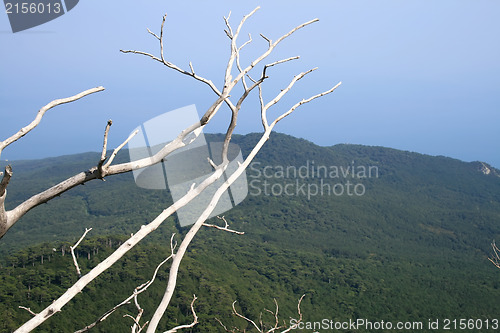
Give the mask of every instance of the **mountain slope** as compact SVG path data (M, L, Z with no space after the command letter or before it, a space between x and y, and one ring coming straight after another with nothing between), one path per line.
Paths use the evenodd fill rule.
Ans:
M189 321L187 305L192 292L204 297L199 302L205 321L198 326L198 332L221 331L213 316L221 316L226 322L243 325L230 316L230 304L237 298L244 313L255 318L263 308L272 306L272 298L277 296L286 316L293 316L297 298L305 292L304 310L307 320L369 318L373 320L424 320L435 318L494 318L500 309L498 302L500 274L487 260L490 242L500 236L500 178L496 169L486 166L491 171L485 174L483 162L467 163L444 157L435 157L386 148L351 145L320 147L306 141L275 133L248 170L249 194L243 202L225 215L233 228L245 231L244 237L211 230L203 230L196 238L182 270L178 299L165 324L181 320ZM93 233L101 235L127 235L156 216L171 200L168 191L138 189L130 174L110 177L106 182L96 181L72 190L29 213L0 241L0 250L4 257L28 245L48 241L52 243L21 251L32 254L12 255L2 270L2 275L22 277L43 269L54 271L50 285L55 285L62 265L51 251L54 247L59 252L61 241L75 241L86 227L94 227ZM9 188L9 204L13 205L35 191L42 189L95 164L99 154L89 153L37 161L22 161L13 163L15 175ZM162 256L150 261L132 254L115 272L129 288L149 278L149 273ZM171 232L183 233L187 230L176 225L176 218L172 217L137 252L148 252L153 247L166 246ZM2 300L5 306L24 303L37 308L58 292L46 291L46 299L35 300L26 296L27 281L14 287L12 294L22 296ZM90 309L96 317L103 308L91 309L91 297L68 307L67 318L59 322L70 322L78 328L75 315L82 306ZM245 156L257 139L257 134L235 137ZM109 278L102 278L89 292L97 298L108 287ZM13 323L27 315L9 311ZM53 262L40 264L42 255L52 256ZM90 250L79 259L92 267L92 259L86 259ZM49 331L56 329L58 320L44 328ZM210 139L218 142L221 137L214 134ZM161 292L161 286L150 296ZM108 326L102 332L112 332Z

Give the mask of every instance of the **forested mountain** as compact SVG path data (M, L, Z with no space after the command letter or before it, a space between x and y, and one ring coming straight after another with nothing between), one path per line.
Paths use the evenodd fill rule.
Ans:
M164 328L191 321L189 306L193 293L199 297L195 306L201 320L192 332L223 332L215 317L229 326L245 327L247 323L231 315L231 304L235 299L242 314L258 320L260 312L274 307L273 298L278 300L283 320L296 316L297 299L305 293L302 309L305 322L325 319L342 322L361 318L373 321L421 321L426 326L430 320L461 319L497 319L500 312L500 272L488 260L491 240L500 239L500 172L483 162L468 163L445 157L436 157L386 148L344 144L321 148L305 140L274 133L247 172L248 197L225 215L232 228L246 232L239 236L211 229L201 230L182 265L175 301L162 324ZM148 223L171 202L169 191L143 189L136 186L130 173L80 186L29 212L0 241L0 331L10 332L30 316L19 304L38 312L78 278L67 251L88 226L94 228L77 250L84 274L142 225ZM39 332L72 332L83 327L129 295L137 285L149 280L156 265L170 254L169 241L172 231L180 238L188 230L179 226L176 217L170 217L159 230L103 276L86 288L85 292L39 328ZM14 176L9 186L7 209L66 178L95 165L100 157L96 152L32 161L13 161ZM169 265L159 273L157 283L139 300L146 310L146 321L163 295ZM120 316L135 312L132 304L93 330L100 332L123 332L129 329L132 320ZM245 156L257 140L257 134L234 137ZM125 150L117 159L126 160L128 156ZM221 136L211 135L209 140L220 141Z

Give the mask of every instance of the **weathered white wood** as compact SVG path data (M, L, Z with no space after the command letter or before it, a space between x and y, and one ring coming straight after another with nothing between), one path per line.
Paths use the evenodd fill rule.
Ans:
M243 162L238 164L238 167L216 191L210 202L185 236L176 252L171 255L172 262L164 295L147 328L148 333L156 332L158 324L169 304L176 286L179 267L189 245L216 206L220 198L225 192L247 168L268 139L275 125L302 105L334 91L340 83L329 90L300 101L270 122L267 118L267 110L273 105L279 102L284 95L289 92L295 83L315 69L296 75L286 88L267 104L263 102L261 85L267 77L266 68L299 58L293 57L277 61L264 66L261 77L249 87L244 80L252 69L269 55L280 42L298 30L317 21L317 18L294 28L274 42L265 37L269 44L268 49L243 69L239 63L239 51L252 40L251 39L238 48L237 39L244 22L257 11L259 7L244 17L234 33L226 17L225 20L227 27L226 33L231 41L231 55L228 61L222 90L218 89L211 81L197 75L191 63L189 72L165 60L163 53L163 30L166 14L163 18L160 35L147 31L160 41L160 57L141 51L121 51L125 53L133 53L148 56L170 68L206 84L213 90L217 97L198 123L192 125L181 132L173 141L165 145L154 157L111 166L115 154L130 138L117 148L106 164L104 164L105 154L104 152L98 166L87 171L74 176L44 192L34 196L11 211L6 212L8 220L14 221L30 209L75 186L90 180L146 167L159 162L173 151L186 145L183 140L192 132L197 133L208 123L220 108L222 104L226 104L232 112L231 120L224 140L222 162L218 165L211 163L215 171L200 184L193 184L188 192L171 206L166 209L148 224L143 226L107 258L86 274L48 307L21 326L16 332L29 332L59 311L87 285L116 262L149 234L157 229L168 217L187 204L223 175L229 163L227 152L236 125L239 112L244 102L252 90L258 87L261 104L261 116L264 129L260 139ZM229 98L231 91L241 80L244 90L235 105ZM183 327L192 327L197 321L192 302L191 306L195 319L192 324L179 326L166 332L173 332ZM143 330L139 322L142 315L141 310L137 317L133 317L136 329ZM234 79L231 74L235 62L238 72ZM105 150L109 126L106 127L103 153ZM232 232L227 225L221 229Z

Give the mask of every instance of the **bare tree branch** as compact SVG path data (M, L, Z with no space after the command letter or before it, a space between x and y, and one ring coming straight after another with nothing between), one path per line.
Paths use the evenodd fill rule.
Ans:
M500 250L497 246L494 240L491 245L494 252L494 254L493 258L487 258L498 268L500 268Z
M176 150L187 145L183 140L191 133L194 132L196 137L200 134L199 129L206 125L220 107L226 97L219 97L202 119L181 132L175 139L166 145L152 157L144 158L140 160L114 165L110 165L117 153L137 132L135 132L123 143L116 149L106 164L100 168L97 166L67 179L56 185L40 193L33 196L13 209L7 212L1 209L2 205L0 200L0 238L25 214L30 210L37 206L46 202L76 186L83 184L94 179L101 179L105 176L123 173L150 166L158 163L164 159L167 155Z
M37 314L30 309L32 308L22 306L18 306L18 308L28 311L30 314L35 315Z
M4 196L7 187L13 174L12 169L13 168L9 165L8 164L5 168L5 170L2 174L3 176L1 181L0 182L0 197Z
M245 320L250 323L256 328L258 332L262 332L261 326L260 328L253 320L252 320L246 317L239 313L238 312L235 307L235 303L238 301L234 301L232 304L233 313L237 316Z
M268 139L275 125L282 119L293 112L297 108L304 103L300 102L283 114L270 124L265 130L258 142L244 161L239 166L217 190L214 194L211 201L187 234L183 240L176 255L173 260L170 270L167 286L164 296L154 315L148 327L147 333L155 332L159 322L169 304L176 285L178 270L183 257L189 245L194 237L213 210L220 198L234 181L242 174ZM333 92L334 88L328 91L314 96L305 101L309 101L320 96Z
M107 147L107 142L108 138L109 130L112 124L112 120L108 120L105 130L103 143L103 147L100 160L98 164L98 170L102 175L103 169L102 167L106 159Z
M143 309L139 305L137 301L138 295L142 293L148 289L154 282L158 273L159 269L168 261L173 258L175 249L178 244L173 242L175 236L175 232L171 237L170 242L171 250L171 254L165 259L157 265L155 270L150 280L146 282L135 288L132 294L120 303L115 306L107 311L91 324L87 325L86 327L75 332L76 333L82 333L87 331L94 327L108 318L114 312L121 307L130 303L133 298L140 315L142 315ZM132 318L138 322L140 320L140 316L135 318L129 315Z
M38 326L58 311L80 292L87 285L103 272L114 264L130 250L149 234L158 228L165 219L184 206L203 191L207 187L213 183L221 177L225 169L225 165L221 165L215 170L212 175L207 178L201 183L190 191L176 202L161 213L152 221L148 224L143 226L107 258L82 277L62 295L49 306L15 331L16 333L29 332Z
M148 322L141 326L139 322L143 312L142 308L139 312L139 314L135 318L132 316L128 314L126 314L122 317L127 317L131 318L134 322L134 325L131 327L132 331L130 332L134 333L141 332L148 323Z
M281 120L289 115L297 108L304 104L308 103L313 100L331 93L341 85L341 81L339 83L329 90L323 92L313 96L307 99L304 99L296 104L286 112L281 115L275 119L271 125L272 126Z
M9 183L13 173L12 174L12 169L10 165L5 166L5 173L4 171L3 176L0 182L0 235L6 233L8 229L7 224L2 222L7 220L7 213L5 209L5 201L7 194L7 193L6 189Z
M273 311L265 309L265 311L270 313L274 318L274 325L271 326L264 323L262 317L262 312L260 315L259 322L260 326L254 321L238 312L235 307L236 301L233 302L232 305L233 314L238 317L243 319L250 324L260 333L272 333L276 332L281 329L286 328L280 333L285 333L297 328L302 321L301 303L305 295L305 294L300 297L297 304L299 319L295 320L295 323L288 328L287 329L285 321L282 326L279 323L279 307L278 303L276 299L274 299L275 306L275 310ZM215 318L224 329L225 331L230 332L246 332L246 330L242 330L236 327L230 330L217 318Z
M193 299L191 303L191 310L194 318L192 323L191 324L181 325L175 327L169 330L164 332L165 333L174 333L181 329L190 328L194 327L198 322L198 318L196 313L194 309L194 303L197 299L196 295L193 295Z
M59 105L72 102L94 93L99 92L104 90L103 86L95 88L89 89L73 96L66 98L58 99L51 102L46 105L39 110L37 115L33 121L28 125L19 130L18 132L0 143L0 156L3 150L3 149L19 139L24 136L35 128L40 122L45 113L52 108Z
M299 102L268 125L266 117L267 109L279 101L292 87L294 83L310 72L301 73L295 77L286 89L267 104L263 104L261 84L265 79L265 68L294 59L295 57L272 63L264 68L262 77L250 87L246 87L235 106L229 99L231 90L241 80L259 63L268 56L279 43L299 29L316 21L316 19L305 23L294 28L274 42L270 40L268 49L243 69L237 63L238 73L234 79L231 75L232 68L242 47L237 47L236 40L243 24L259 7L244 17L235 32L228 28L227 33L231 40L231 54L226 69L223 89L219 91L212 82L195 74L192 64L190 64L190 71L185 71L164 59L163 52L163 30L166 16L163 17L160 35L150 33L160 41L160 58L141 51L123 51L121 52L146 55L162 63L168 67L209 85L217 96L216 100L207 110L201 120L182 131L175 139L165 146L153 157L116 165L110 165L116 153L125 143L117 148L106 164L102 164L102 170L96 167L75 176L38 195L33 197L7 213L7 222L11 222L33 207L75 186L104 175L111 175L131 171L158 163L171 152L186 145L185 138L192 133L199 135L200 131L217 112L224 102L231 110L232 115L223 145L222 162L218 165L212 162L214 172L198 185L194 184L188 192L171 206L166 209L148 224L143 226L107 258L85 275L49 306L19 328L16 332L29 332L56 313L87 285L116 262L131 249L149 234L154 231L172 214L187 204L224 174L229 163L227 155L229 143L236 125L239 111L248 95L257 86L261 102L261 112L264 129L262 136L246 158L215 192L210 202L184 237L176 253L171 255L172 262L164 295L147 328L148 333L155 332L158 324L169 304L176 286L179 267L188 247L196 234L213 211L221 197L245 170L268 139L275 125L303 104L332 92L338 85L329 90ZM142 313L135 292L132 296L140 313L134 319L133 330L141 330L146 326L139 323ZM193 325L198 321L192 305L192 309L195 319ZM228 229L227 221L224 229Z
M295 324L290 326L289 328L281 332L282 333L286 333L298 327L299 323L301 323L303 319L303 316L301 310L301 303L303 299L305 296L305 294L303 294L299 300L298 303L297 307L299 318L300 319L296 320Z
M70 246L70 248L73 260L75 266L77 271L78 277L81 277L81 271L78 264L77 259L75 255L74 250L81 242L85 237L87 233L91 231L93 229L91 228L86 228L85 231L81 237L75 244L76 245Z
M167 15L166 13L163 17L161 25L160 34L159 36L152 32L148 28L148 32L158 39L160 44L160 57L157 57L150 53L145 52L141 51L131 50L119 50L123 53L132 53L146 56L165 65L166 66L179 72L185 75L190 76L197 80L206 84L218 95L222 95L213 82L195 74L193 70L190 72L182 69L174 64L170 62L165 60L164 55L163 40L163 36L164 26L166 19Z
M223 227L217 225L205 223L203 223L203 226L215 228L219 230L226 231L228 232L237 234L242 235L244 234L244 232L233 230L228 228L229 226L229 225L224 216L220 217L221 216L217 216L217 218L225 222L225 226Z
M176 255L173 260L170 270L168 282L164 296L154 315L147 329L147 333L154 333L160 320L167 308L169 304L176 286L178 270L183 257L189 245L196 234L202 226L215 207L218 201L222 195L229 187L244 171L264 144L269 138L271 132L275 125L282 119L293 112L296 108L318 97L331 93L338 85L331 89L323 93L314 96L295 105L289 110L276 119L266 128L259 141L245 160L227 180L224 184L219 187L213 196L211 201L187 234L183 240ZM270 53L278 43L299 29L312 23L318 21L316 19L298 26L286 34L279 38L276 42L272 43L267 51L255 60L234 79L229 86L231 88L243 77L258 63L270 54ZM230 125L226 134L225 145L230 139L236 122L235 121L238 111L233 109L233 116ZM235 52L239 49L232 45L232 54L228 63L228 68L230 68L236 58ZM286 90L289 91L294 83L311 71L297 75ZM227 85L227 81L231 79L230 72L226 69L225 83L225 92ZM231 41L234 42L242 24L241 22L237 31ZM227 150L223 154L223 161L227 162ZM243 21L258 9L258 6L254 11L244 17ZM278 100L285 94L279 93Z

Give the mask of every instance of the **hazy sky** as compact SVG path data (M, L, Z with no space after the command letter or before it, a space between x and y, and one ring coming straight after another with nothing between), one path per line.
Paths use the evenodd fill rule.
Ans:
M103 130L109 118L114 122L110 135L110 148L120 144L137 125L164 112L195 103L201 114L215 99L209 88L142 56L120 53L119 49L136 49L158 54L158 44L145 28L158 32L163 14L168 14L165 26L165 57L186 70L190 60L199 74L213 80L220 88L229 51L222 17L232 10L231 21L235 27L242 17L258 5L262 7L247 23L239 41L245 42L250 31L254 42L246 48L243 61L265 50L266 42L258 36L260 32L274 40L295 26L316 17L321 21L302 30L278 47L268 62L300 54L301 60L269 70L270 78L264 86L267 99L284 87L296 73L318 66L318 70L298 83L287 99L273 111L278 113L301 99L330 88L340 80L344 84L334 93L304 107L278 125L277 131L304 138L324 146L345 143L383 146L435 155L444 155L467 161L481 160L500 168L500 2L492 0L338 1L108 1L84 0L65 15L33 29L12 34L6 13L0 14L0 141L32 121L40 107L57 98L67 97L89 88L102 85L105 91L50 110L37 129L4 151L1 159L25 159L101 150ZM253 101L242 112L237 133L261 132L258 107ZM223 132L227 125L228 113L224 110L218 116L207 132Z

